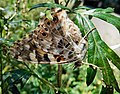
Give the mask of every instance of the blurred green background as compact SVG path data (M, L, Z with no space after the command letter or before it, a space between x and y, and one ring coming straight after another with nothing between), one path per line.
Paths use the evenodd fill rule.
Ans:
M34 30L37 25L39 21L40 16L40 12L42 12L46 9L44 8L39 8L28 12L31 7L32 6L39 3L46 2L53 2L53 0L0 0L0 20L1 24L2 38L8 39L9 42L5 44L10 45L15 41L20 39L27 34ZM99 94L101 90L102 86L101 75L100 70L98 71L94 81L89 87L87 87L86 82L86 77L87 69L88 65L84 65L81 67L77 69L73 70L73 64L68 64L70 65L65 64L67 65L63 65L62 83L61 94ZM6 81L6 78L10 76L11 77L19 79L19 76L23 74L21 73L25 73L26 74L25 78L23 77L25 81L21 88L21 84L15 84L18 89L20 92L20 94L54 94L54 89L49 86L36 77L35 76L31 76L30 72L26 66L18 61L14 62L11 59L10 61L10 57L4 56L3 57L3 63L2 68L3 80ZM28 64L28 66L30 69L35 71L37 75L47 80L57 86L57 82L56 78L57 72L57 65L40 65ZM3 86L5 93L5 90L10 90L10 88L6 87L9 85L5 82ZM114 67L114 72L117 74L119 74L119 71L115 68ZM117 75L116 74L117 80L120 80L120 75ZM16 76L15 72L21 74L18 76L19 75ZM8 94L7 93L11 94L9 91L4 94ZM0 94L1 94L2 90L0 88ZM115 90L114 94L118 94ZM13 71L13 70L17 70L18 71ZM120 83L120 81L118 81L119 83ZM0 83L1 85L1 81Z

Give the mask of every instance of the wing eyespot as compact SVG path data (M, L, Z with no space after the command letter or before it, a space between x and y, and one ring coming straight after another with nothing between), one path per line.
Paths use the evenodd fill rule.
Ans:
M48 27L50 24L49 20L47 23Z
M47 30L48 32L48 28L44 28L46 32Z
M48 34L44 32L43 31L42 36L46 37L47 35Z
M58 20L57 16L54 16L53 19L54 22L57 22Z
M44 31L46 30L41 30L40 33L43 37L47 37L49 35ZM45 28L44 27L44 29L45 29ZM47 28L46 27L46 29L47 29Z

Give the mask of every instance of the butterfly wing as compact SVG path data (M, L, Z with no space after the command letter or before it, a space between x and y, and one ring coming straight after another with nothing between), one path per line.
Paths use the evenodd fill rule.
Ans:
M81 43L79 43L82 38L81 35L81 33L78 27L69 19L65 10L60 10L62 9L54 8L56 9L52 9L52 12L53 20L51 20L45 17L45 16L41 19L39 24L37 28L27 37L21 40L22 41L15 42L13 47L12 48L12 53L14 57L20 60L25 61L35 62L42 63L52 63L64 62L62 63L68 62L72 62L76 60L80 60L82 59L81 52L84 52L80 49L83 49L83 46L81 46ZM84 43L86 46L86 42L84 39Z

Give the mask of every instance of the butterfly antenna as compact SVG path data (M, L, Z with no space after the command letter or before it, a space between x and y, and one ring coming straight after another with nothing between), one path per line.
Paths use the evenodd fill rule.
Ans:
M83 40L87 38L90 33L96 29L97 28L94 28L92 29L88 32L87 33L80 41L79 44L83 42Z

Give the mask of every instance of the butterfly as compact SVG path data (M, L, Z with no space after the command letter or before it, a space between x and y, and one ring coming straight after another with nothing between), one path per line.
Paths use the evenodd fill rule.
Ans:
M17 59L21 61L28 61L32 63L45 64L61 64L75 62L76 65L80 65L81 63L81 59L82 61L84 57L87 49L87 42L81 35L80 29L79 29L77 25L75 25L73 21L69 19L68 15L67 15L66 11L59 8L53 8L55 9L51 9L51 13L52 19L48 19L45 15L41 18L39 23L35 30L30 33L28 37L24 37L22 40L15 42L13 46L11 48L12 52L12 56Z

